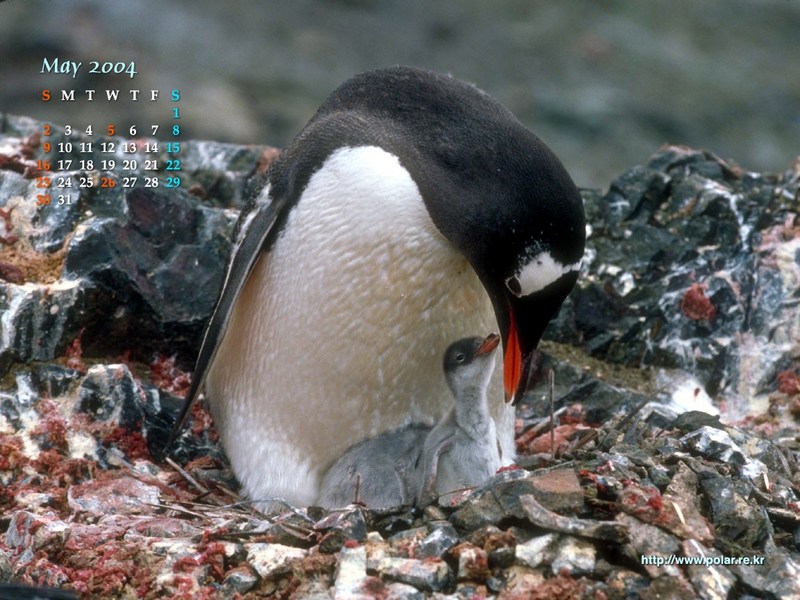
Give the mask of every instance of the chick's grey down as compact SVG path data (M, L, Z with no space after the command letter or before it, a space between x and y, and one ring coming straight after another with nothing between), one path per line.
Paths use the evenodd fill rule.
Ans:
M453 395L454 405L433 428L419 425L412 425L371 438L349 448L323 475L320 496L316 504L327 508L342 507L357 500L372 508L384 508L412 504L428 504L441 496L446 503L461 490L483 484L501 467L494 422L488 411L487 389L494 367L494 353L500 337L493 333L485 339L474 337L459 340L448 347L443 360L444 377Z

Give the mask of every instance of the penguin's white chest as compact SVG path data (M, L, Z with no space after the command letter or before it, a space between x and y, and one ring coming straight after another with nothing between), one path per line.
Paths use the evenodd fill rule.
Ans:
M238 298L206 383L206 394L232 465L246 492L257 501L279 496L296 505L315 501L320 473L355 442L410 422L434 423L452 404L440 363L445 349L454 339L470 335L485 335L497 327L487 295L470 265L435 228L413 179L394 156L377 147L355 147L336 150L309 181L271 250L260 258ZM492 382L493 407L506 415L497 424L511 438L509 409L503 407L500 383Z

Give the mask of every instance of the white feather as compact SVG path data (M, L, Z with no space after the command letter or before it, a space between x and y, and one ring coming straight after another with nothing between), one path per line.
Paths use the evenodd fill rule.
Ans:
M321 472L355 442L411 422L434 423L452 403L442 372L441 357L450 342L468 335L485 335L497 327L487 294L466 259L449 244L432 223L416 185L396 157L377 147L347 147L336 150L311 178L271 250L259 259L240 295L206 381L206 391L222 441L246 492L256 501L277 496L299 506L315 500ZM504 405L499 377L492 385L492 403L506 462L513 458L513 409Z

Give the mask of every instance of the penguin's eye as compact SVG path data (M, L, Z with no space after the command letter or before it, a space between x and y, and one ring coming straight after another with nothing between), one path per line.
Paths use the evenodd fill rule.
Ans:
M507 278L505 282L507 287L511 293L518 297L522 295L522 290L521 285L519 279L515 276Z
M462 363L465 359L465 354L460 352L455 355L455 360L460 363L461 361Z

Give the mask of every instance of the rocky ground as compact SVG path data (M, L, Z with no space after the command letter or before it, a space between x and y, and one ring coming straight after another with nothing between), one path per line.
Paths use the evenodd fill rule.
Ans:
M584 190L590 232L583 276L542 343L535 383L518 411L518 463L451 505L378 512L359 505L328 512L312 507L291 507L272 515L257 514L238 494L207 414L199 408L171 459L158 455L187 387L190 366L220 282L230 231L239 207L276 152L271 148L188 141L183 151L184 181L182 188L87 188L73 205L36 206L36 159L42 157L37 121L0 114L0 581L60 588L82 598L326 598L800 598L800 221L800 165L777 175L750 173L701 150L667 146L614 180L607 191Z

